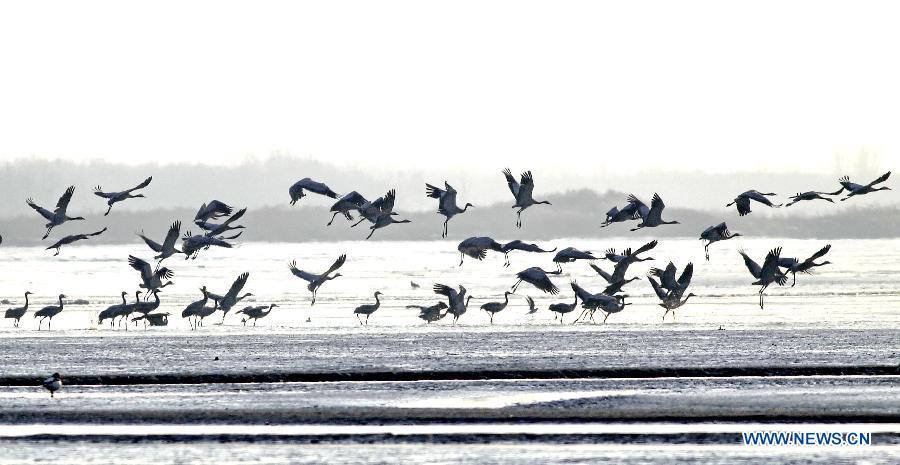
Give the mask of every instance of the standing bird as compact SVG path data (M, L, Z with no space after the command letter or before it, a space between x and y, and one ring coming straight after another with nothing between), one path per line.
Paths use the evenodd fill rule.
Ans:
M470 237L460 242L457 248L460 253L460 261L459 266L463 265L464 255L482 261L486 256L486 251L491 250L497 252L502 252L503 246L492 238L483 236L481 237Z
M672 224L681 224L677 221L668 221L662 220L661 214L665 207L664 202L658 194L656 192L652 198L650 209L647 206L633 195L629 195L628 202L635 206L636 210L642 221L636 227L630 230L635 232L639 229L647 227L657 227L661 225Z
M448 286L441 284L435 284L433 287L433 291L437 294L447 296L449 305L448 306L447 312L453 315L453 324L455 325L459 317L466 312L469 301L472 297L471 295L466 296L467 289L460 284L458 291Z
M635 220L638 216L637 205L631 202L620 210L616 205L606 213L606 219L601 225L601 227L606 227L614 223Z
M552 274L557 275L562 274L560 270L550 272L546 271L539 267L532 267L516 273L518 280L511 288L514 293L522 282L524 282L531 284L538 289L553 296L559 292L558 288L554 285L547 275Z
M122 290L121 295L122 303L112 305L101 311L98 315L98 325L102 325L104 320L110 319L110 327L113 328L115 320L115 318L121 316L122 309L128 305L126 299L127 292Z
M200 300L192 302L186 306L182 313L182 318L189 318L189 322L191 324L191 328L194 329L194 325L190 318L195 317L200 310L207 304L208 300L208 294L206 286L202 286L200 290L203 296Z
M501 251L504 255L505 260L504 267L511 266L507 255L511 252L517 250L528 252L547 253L555 252L558 249L555 247L550 250L545 250L534 244L526 243L520 240L514 240L502 245Z
M264 305L260 306L248 306L236 312L236 314L244 313L246 317L242 319L243 324L246 325L246 321L253 318L253 326L255 327L258 319L263 318L267 316L271 313L273 308L279 305L272 303L268 307Z
M139 301L134 304L131 313L138 313L144 316L148 315L151 312L159 308L161 302L159 296L159 290L150 291L154 297L154 301L148 301L141 302ZM139 294L142 291L138 291Z
M792 274L793 280L792 287L794 287L796 283L796 273L812 274L815 267L831 264L831 261L824 261L820 263L815 263L815 260L819 259L830 251L830 244L828 244L808 258L802 262L795 258L780 257L778 261L778 266L785 269Z
M14 327L19 327L19 323L21 318L26 314L29 306L29 301L28 296L33 293L29 291L25 291L25 305L21 307L7 309L5 313L5 319L14 319Z
M812 191L802 192L790 197L791 201L784 206L789 207L801 201L809 201L819 199L834 203L832 199L827 197L823 197L823 195L836 195L840 194L843 190L843 188L839 190L831 193L826 192Z
M132 198L142 198L146 197L142 194L131 195L133 191L139 190L148 186L152 180L152 177L148 177L138 185L130 189L119 192L103 192L101 186L96 186L94 194L107 199L108 209L104 215L105 217L110 213L112 206L116 203Z
M555 313L554 320L558 317L560 321L560 324L563 324L563 315L567 314L571 312L576 308L578 301L578 296L576 293L574 302L572 304L564 303L555 303L550 305L549 308L550 311Z
M54 244L46 248L45 250L56 249L54 256L58 256L60 252L60 248L64 245L67 245L77 241L90 239L90 237L97 236L101 234L107 230L106 226L102 230L92 233L83 234L71 235L66 236L60 239Z
M504 302L489 302L482 305L481 309L485 311L489 314L490 320L490 324L493 324L493 316L497 313L505 309L509 302L509 295L513 293L509 291L504 291Z
M54 397L54 393L62 388L63 384L63 380L58 372L55 372L49 377L45 379L42 383L42 387L50 392L52 398Z
M55 210L51 212L39 206L29 197L26 201L27 205L36 211L49 222L45 225L47 231L42 238L42 240L47 238L54 227L58 226L67 221L86 219L82 217L71 217L67 216L67 207L73 195L75 187L71 185L58 200Z
M735 205L740 217L751 213L750 204L751 200L755 201L773 208L777 208L781 207L781 204L775 205L766 196L775 196L775 193L762 193L756 190L748 190L739 195L730 203L725 206L728 207Z
M292 261L289 265L289 269L293 275L306 281L309 283L307 287L312 294L312 298L311 305L315 305L317 289L326 282L341 276L340 273L331 274L340 268L344 263L346 259L346 255L342 254L338 258L323 274L314 274L298 269L296 265L296 261Z
M39 331L40 331L42 323L45 319L48 319L48 330L50 330L52 318L58 314L63 310L64 305L63 301L67 296L61 293L58 297L59 306L46 306L34 313L34 318L41 318L39 322Z
M243 289L249 277L249 272L245 272L238 277L233 283L225 295L221 296L211 293L207 293L209 297L219 302L218 309L222 311L223 313L222 321L224 322L225 317L231 309L235 305L242 300L247 297L253 296L253 294L248 292L238 298L238 293Z
M731 233L728 228L725 222L720 223L720 224L706 228L701 234L699 239L703 241L707 241L704 245L706 260L709 261L709 253L708 249L710 245L717 242L731 239L742 235L739 233Z
M351 192L341 197L330 209L333 214L332 219L326 224L330 226L338 214L342 214L348 221L352 221L353 218L350 212L356 210L358 210L369 201L356 191L351 191Z
M222 217L231 215L233 208L223 202L217 200L213 200L208 203L203 204L195 215L194 222L204 222L210 219L217 219Z
M381 304L379 296L383 294L379 291L374 292L375 304L366 304L358 306L354 311L354 313L362 326L364 322L360 319L360 315L366 315L365 324L366 326L368 323L369 316L376 311L377 311Z
M129 265L134 269L140 272L142 283L138 286L149 291L156 290L174 284L170 279L174 276L174 272L166 267L158 267L154 270L148 262L133 256L129 254L128 261ZM170 280L165 283L162 282L163 279Z
M572 247L568 247L561 250L553 257L553 262L557 264L557 268L560 272L562 270L561 265L563 263L569 263L580 259L593 261L598 259L589 251L582 251Z
M307 191L332 198L337 198L338 194L336 193L323 183L317 182L307 177L300 180L293 184L289 189L289 193L291 200L290 205L293 205L307 194L303 191Z
M153 257L161 262L163 260L177 253L185 253L175 248L176 241L177 241L180 234L181 222L176 220L170 227L162 245L146 237L143 232L139 233L138 235L153 251L159 254Z
M522 211L533 205L540 204L552 205L549 201L535 201L532 196L534 187L534 183L531 171L527 171L521 174L520 182L517 182L513 176L511 171L507 168L503 172L508 184L510 190L515 199L515 203L511 208L518 208L516 226L520 229L522 225L521 216Z
M438 213L446 217L443 226L442 238L447 237L448 231L448 223L451 218L457 214L465 212L468 207L475 207L470 203L466 203L462 209L456 203L457 191L445 181L445 189L443 190L426 182L426 194L428 197L438 199Z
M842 177L839 181L843 189L837 191L838 194L846 189L849 195L839 200L844 201L854 196L867 194L872 192L884 190L892 190L888 187L884 186L877 188L873 187L876 185L885 182L889 177L892 172L889 171L867 185L862 185L850 182L847 176Z
M746 266L753 277L758 280L752 283L752 284L761 286L759 293L759 299L760 309L764 308L764 297L763 293L768 286L773 283L783 286L787 280L787 276L781 272L778 266L781 251L781 247L777 247L769 252L766 257L762 268L743 251L739 251L744 260Z
M406 308L414 308L419 309L419 313L418 317L426 322L426 324L430 324L431 322L438 321L447 315L447 311L441 311L448 308L447 304L443 302L438 302L440 303L431 306L407 305Z
M195 321L192 329L196 330L199 326L203 326L203 320L213 314L218 310L219 304L219 300L214 300L214 307L205 306L197 310L194 315Z

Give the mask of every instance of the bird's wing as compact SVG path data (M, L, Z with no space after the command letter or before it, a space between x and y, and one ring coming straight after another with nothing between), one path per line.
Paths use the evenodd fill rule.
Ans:
M531 199L534 187L533 175L532 175L531 171L527 171L521 174L521 178L519 192L516 199L522 198L526 198Z
M134 269L140 272L143 279L147 280L151 278L153 274L153 271L149 263L143 260L133 256L129 254L128 261L129 265Z
M382 197L372 202L372 205L379 210L384 213L391 213L395 204L396 194L395 190L391 189Z
M520 185L513 176L511 170L507 168L503 172L508 184L508 186L512 194L516 198L518 198L518 194L520 190Z
M234 299L244 286L248 279L249 275L248 271L240 275L233 283L224 297Z
M730 235L730 233L727 226L725 222L722 222L714 227L714 229L719 235L724 237Z
M740 216L744 216L751 213L750 202L750 198L742 195L735 199L736 207Z
M342 253L335 261L326 271L323 275L327 276L338 269L344 264L346 259L346 255Z
M447 184L448 189L445 191L445 195L440 199L439 206L441 210L448 211L451 209L457 208L456 203L457 191L448 185Z
M661 215L665 205L663 201L660 196L655 192L651 201L651 205L650 210L647 215L648 219L653 221L654 220L658 222L662 221Z
M535 309L535 303L532 297L528 296L526 296L526 301L529 306L530 309Z
M431 198L439 199L445 191L437 187L430 184L426 183L426 195Z
M660 278L661 278L661 285L666 288L670 290L676 288L676 276L677 270L673 262L669 262Z
M174 276L174 271L166 267L163 267L156 270L155 275L161 278L170 279Z
M54 214L48 210L36 204L31 198L26 200L27 205L36 211L47 220L53 220Z
M867 185L867 187L871 187L875 185L886 181L889 177L891 173L890 171L889 171L884 174L878 178Z
M173 223L170 227L165 238L161 249L156 251L160 251L163 249L169 249L173 248L177 240L180 233L181 223L179 219Z
M741 195L747 198L758 202L768 206L774 206L772 202L765 196L759 192L755 190L750 190Z
M658 243L658 241L657 240L653 240L640 247L631 254L636 256L637 255L655 248Z
M829 243L806 260L806 262L811 262L825 255L830 251L831 246Z
M308 178L304 178L304 179L300 181L302 187L312 192L332 198L336 198L339 196L324 183L318 182Z
M136 186L126 191L124 191L129 193L146 187L149 185L152 180L152 176L147 178L146 179Z
M351 203L360 206L368 201L366 198L356 191L352 191L344 196L339 200L341 201Z
M598 266L592 263L591 262L590 266L596 273L602 277L608 282L610 282L612 278L612 276L608 273L603 270Z
M588 292L584 289L580 287L576 282L572 282L571 287L575 293L578 298L583 302L593 297L593 295Z
M649 211L646 205L633 194L629 194L627 200L629 203L635 210L635 214L634 218L641 217L643 218L647 213L645 212Z
M762 267L761 274L763 276L770 274L775 276L781 273L778 269L778 262L782 248L778 247L769 252L766 257L764 263Z
M75 186L73 185L68 188L65 192L59 199L56 206L56 212L60 213L65 214L66 210L74 192Z
M683 290L687 288L690 284L692 278L693 270L693 265L690 261L685 267L677 281L679 288Z
M138 236L155 252L161 252L162 250L162 246L158 243L147 237L142 233L139 233Z
M97 186L97 187L94 192L94 194L100 197L105 198L111 198L117 195L119 193L115 192L113 192L107 193L102 191L100 186Z
M447 286L443 284L435 284L433 287L433 292L437 294L444 295L451 299L451 300L457 298L458 294L457 290L451 287Z
M319 278L317 276L305 271L301 270L296 267L296 262L294 261L289 264L289 268L292 274L308 282L314 281Z
M214 200L205 206L208 212L220 215L230 215L234 209L223 202L216 200Z
M753 276L757 278L761 275L761 267L753 260L741 249L739 252L744 259L745 265Z
M647 278L651 284L656 294L660 300L667 300L668 294L652 276L648 276Z

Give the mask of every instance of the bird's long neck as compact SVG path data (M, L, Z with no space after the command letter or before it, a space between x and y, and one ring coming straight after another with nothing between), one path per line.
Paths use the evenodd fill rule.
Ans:
M546 204L550 205L551 203L549 201L543 200L545 201L535 201L535 204Z
M469 303L469 300L473 297L470 295L466 298L465 302L464 307L467 307Z
M27 292L25 295L25 307L26 311L29 305L29 295Z
M126 295L128 294L123 293L122 295L121 293L122 303L123 305L127 303L126 299Z
M504 301L504 306L508 305L509 299L509 292L505 292L504 295L505 300Z
M136 291L135 296L135 302L138 303L140 302L140 297L139 297L141 292L140 291Z
M689 294L681 301L681 305L684 305L689 299L693 295Z
M465 212L471 205L467 204L461 209L461 212Z
M61 297L60 296L58 300L59 302L59 308L62 309L64 304L63 303L63 298Z
M374 295L376 302L375 306L377 309L380 305L379 293Z

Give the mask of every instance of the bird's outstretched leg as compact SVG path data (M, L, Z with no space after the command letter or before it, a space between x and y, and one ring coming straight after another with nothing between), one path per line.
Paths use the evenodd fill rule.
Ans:
M254 319L254 323L253 326L255 327L258 320L259 319Z
M373 227L372 227L370 232L366 239L367 241L373 235L376 229Z
M605 314L605 315L602 323L605 324L610 314L608 313Z
M520 228L522 227L521 216L522 211L521 209L517 211L517 227Z
M461 251L460 254L460 261L459 266L461 266L463 265L464 255Z
M357 318L359 323L361 324L359 325L363 325L363 323L359 316L358 312L357 314L355 314Z
M361 217L359 221L351 225L351 227L355 227L361 223L365 220L365 216Z
M517 288L522 281L520 278L512 287L512 292L515 293L517 289Z
M330 221L327 223L327 227L328 226L332 225L333 222L336 217L336 215L340 213L341 212L335 212L332 217Z
M312 293L312 295L311 306L315 304L316 300L316 292L315 289Z
M367 314L365 322L366 327L368 323L368 321L370 314Z
M796 272L792 272L793 282L791 287L794 287L796 284Z
M505 260L504 267L509 267L510 265L510 263L508 257L508 253L504 253L504 258Z
M448 234L448 223L449 219L446 219L444 223L443 228L442 238L446 238Z
M51 232L52 231L52 227L51 227L49 228L48 228L45 234L42 238L42 240L47 238Z
M704 247L705 251L706 261L709 261L709 254L708 250L709 244L706 244Z
M56 252L55 252L54 256L58 256L60 252L60 248L56 248Z
M110 213L112 206L113 205L109 205L108 209L104 214L104 216L108 216L109 212Z

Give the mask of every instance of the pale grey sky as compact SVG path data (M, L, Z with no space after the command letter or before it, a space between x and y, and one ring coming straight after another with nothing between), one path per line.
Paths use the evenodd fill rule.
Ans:
M557 171L663 168L722 172L740 169L835 171L835 154L854 157L862 148L876 155L881 169L900 162L900 67L896 58L898 6L890 2L651 2L408 1L248 2L210 1L86 2L4 2L0 15L0 160L34 156L78 160L233 162L280 152L350 166L406 165L416 169L432 169L445 157L465 170L479 167L492 172L505 166Z

